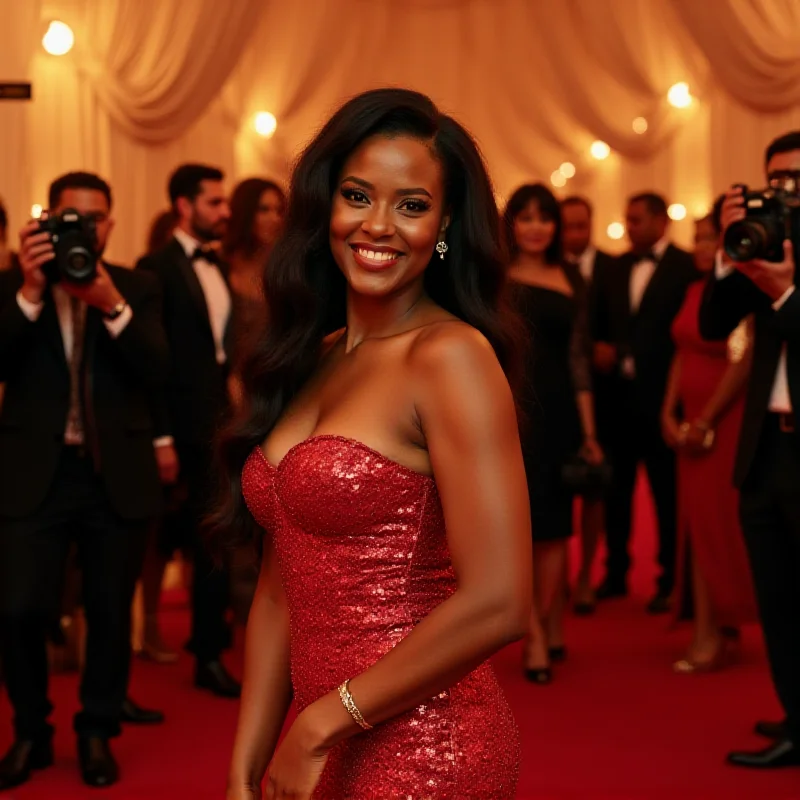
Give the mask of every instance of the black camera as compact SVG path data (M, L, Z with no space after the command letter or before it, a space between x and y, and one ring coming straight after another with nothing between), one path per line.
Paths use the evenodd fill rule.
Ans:
M41 268L50 284L62 280L72 283L83 284L91 282L97 275L97 246L96 223L93 216L82 215L74 209L66 209L59 214L49 215L39 221L39 230L49 234L55 251L55 258Z
M758 259L779 263L784 260L783 241L789 238L795 246L800 245L800 194L795 187L791 189L777 188L749 191L746 186L741 185L746 215L744 219L730 225L724 235L724 249L728 256L737 263Z

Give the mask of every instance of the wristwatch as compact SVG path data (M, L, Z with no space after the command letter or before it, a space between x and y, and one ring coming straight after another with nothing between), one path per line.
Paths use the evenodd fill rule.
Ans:
M110 321L116 320L124 311L128 304L124 299L118 303L109 311L104 313L103 316L105 320Z

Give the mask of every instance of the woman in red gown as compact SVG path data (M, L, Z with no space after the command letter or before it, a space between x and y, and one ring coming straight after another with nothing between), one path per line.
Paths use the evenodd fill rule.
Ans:
M694 608L694 638L685 657L673 666L678 673L705 671L721 665L731 639L741 623L757 619L751 578L738 517L738 497L731 480L743 409L743 391L749 374L750 353L746 324L736 331L727 343L703 341L698 330L699 310L705 281L691 285L672 329L676 350L664 405L663 426L665 438L678 452L679 547L677 598L685 595L687 564L691 570L691 585ZM717 205L714 213L696 223L695 263L705 275L712 271L720 238Z
M226 499L215 520L218 532L265 529L262 568L248 623L241 712L229 779L228 800L260 799L262 778L268 772L266 799L321 800L514 798L521 744L512 715L487 658L524 633L531 606L531 553L528 496L512 392L506 376L515 361L515 316L506 308L499 220L491 186L476 146L463 128L415 91L385 89L362 94L340 108L305 151L294 173L284 234L272 253L265 278L269 331L244 371L244 417L222 447L229 478ZM277 745L292 694L299 713L281 744Z

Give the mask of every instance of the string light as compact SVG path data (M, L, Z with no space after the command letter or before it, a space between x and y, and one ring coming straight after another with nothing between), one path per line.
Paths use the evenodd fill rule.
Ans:
M671 204L668 209L668 216L674 221L679 221L685 219L687 215L687 208L682 204L677 203L675 204Z
M637 134L644 134L648 129L648 124L647 120L643 117L638 117L633 120L632 125L633 131Z
M557 188L560 188L566 185L567 179L560 170L556 170L551 174L550 179L553 186Z
M560 165L559 171L564 178L569 179L573 178L576 173L576 169L574 165L570 162L565 162Z
M667 95L668 101L674 108L686 108L690 106L693 99L688 84L684 82L678 82L669 88Z
M31 217L35 219L39 219L43 212L43 207L39 204L34 204L31 208Z
M257 133L265 138L269 138L275 133L277 126L277 121L275 117L271 112L263 111L256 114L254 122L254 126Z
M590 150L591 156L597 160L605 160L610 154L611 150L608 144L600 140L596 140L591 145Z
M614 222L608 225L607 234L609 238L613 240L617 240L622 239L625 233L625 228L623 224L619 222Z
M52 55L57 56L65 55L72 49L74 42L74 35L71 29L67 24L60 21L51 21L42 41L43 46L46 52Z

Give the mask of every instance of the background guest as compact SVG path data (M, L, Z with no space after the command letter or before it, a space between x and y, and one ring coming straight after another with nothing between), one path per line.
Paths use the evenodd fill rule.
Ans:
M171 241L177 222L176 215L172 209L168 209L159 213L153 220L147 237L146 254L152 254L164 248Z
M588 290L588 312L590 336L594 337L594 328L602 311L598 308L596 286L598 282L602 285L608 274L616 266L616 258L598 249L592 243L593 207L586 198L571 195L561 202L562 234L565 261L578 268ZM605 507L602 497L587 495L582 498L581 543L581 560L573 597L575 613L581 615L593 613L595 606L595 594L591 583L592 569L598 544L605 527ZM607 449L610 425L613 419L616 385L619 379L618 375L592 370L592 385L598 441L603 449Z
M609 445L615 478L606 502L607 558L605 578L597 593L598 600L628 595L627 577L631 563L629 549L633 499L638 465L644 462L655 503L658 522L658 561L660 569L656 592L647 608L652 613L668 612L675 573L676 511L675 455L662 439L660 421L667 380L674 349L670 326L683 303L687 288L697 275L692 255L670 243L667 235L669 220L665 198L653 193L644 193L630 198L625 221L632 249L619 258L619 266L597 283L597 302L601 304L603 324L596 327L595 364L603 373L619 375Z
M590 371L590 354L586 323L586 289L578 270L562 261L561 220L558 201L544 185L536 184L520 187L509 200L504 217L510 262L509 270L515 301L527 324L530 336L525 387L520 403L524 416L522 440L531 508L534 555L536 610L532 613L525 654L526 677L541 684L550 680L549 659L563 656L563 626L561 618L553 619L555 599L565 592L567 541L572 533L572 494L562 479L562 466L581 449L592 462L599 462L603 455L596 440ZM547 626L547 636L542 629L542 620Z
M678 562L677 599L684 596L685 565L690 564L694 619L694 638L685 657L673 666L678 673L704 672L721 665L731 639L724 632L737 630L741 623L756 620L755 598L737 512L738 493L730 482L744 406L744 389L749 375L751 351L744 322L726 342L706 342L699 333L699 312L705 281L698 280L687 289L686 298L671 328L677 349L671 368L662 421L665 442L678 453ZM713 271L716 252L720 245L719 200L712 213L696 223L694 260L699 272L706 277Z

